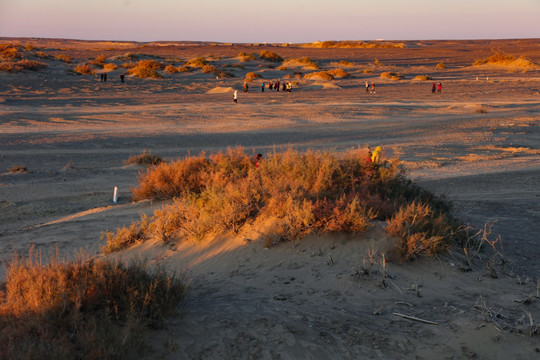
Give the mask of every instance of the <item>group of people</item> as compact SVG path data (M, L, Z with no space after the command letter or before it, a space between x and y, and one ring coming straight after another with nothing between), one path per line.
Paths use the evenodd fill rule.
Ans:
M439 93L439 95L442 91L442 83L440 82L436 82L438 83L433 82L432 87L432 94Z
M100 74L101 82L106 82L107 80L107 73L102 73ZM123 73L121 74L120 75L120 79L121 83L124 83L125 81L125 74Z
M280 91L280 87L281 85L281 90L285 92L291 92L292 88L292 83L290 82L285 83L281 83L278 79L275 83L271 80L267 83L269 84L261 83L261 92L264 92L267 85L269 90L275 90L279 92Z
M367 92L371 93L375 93L375 85L373 81L371 83L371 92L370 90L370 86L368 82L369 81L366 81L365 86L366 92L369 93Z

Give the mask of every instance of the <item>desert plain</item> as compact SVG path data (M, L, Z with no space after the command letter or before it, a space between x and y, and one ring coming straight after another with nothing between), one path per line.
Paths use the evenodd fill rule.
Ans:
M407 41L398 47L326 48L296 44L147 43L3 38L0 43L30 44L48 56L38 58L48 66L40 71L0 72L0 263L7 264L14 252L26 253L31 246L44 252L57 251L66 258L82 250L100 256L101 232L127 225L163 205L156 201L132 202L130 189L136 187L142 167L124 163L130 156L150 152L170 161L203 152L212 153L240 146L247 152L264 154L293 147L301 151L312 149L342 152L352 148L383 147L383 158L399 158L412 181L452 202L454 216L477 230L488 227L496 252L489 246L472 257L470 265L459 246L436 258L422 257L413 261L381 263L379 258L392 244L381 222L363 235L315 236L264 248L265 228L251 228L202 243L183 243L172 246L150 241L112 255L119 259L141 258L181 274L189 283L188 297L165 329L151 332L153 349L147 358L229 359L537 359L540 352L540 66L472 65L499 50L540 64L539 40ZM132 77L122 65L127 54L138 60L149 59L179 65L201 56L229 75L225 77L196 70L174 73L160 72L161 78ZM118 67L111 71L95 66L95 75L78 75L71 70L78 64L88 62L101 55ZM260 88L272 79L294 83L291 93ZM263 49L277 53L284 61L270 62L257 57L245 60L239 54L259 54ZM340 68L349 76L330 79L306 74ZM287 59L311 58L320 69L307 68ZM371 256L376 258L368 275L357 270ZM243 87L247 73L259 74L245 94ZM442 82L442 93L432 94L432 82ZM119 187L118 202L113 204L113 187ZM60 53L71 57L69 64L56 58ZM387 272L389 281L381 287L380 275ZM366 82L375 84L375 92L365 91ZM400 75L398 80L380 75L390 72ZM238 103L232 103L234 89L238 91ZM107 72L107 82L99 81L102 72ZM9 171L20 165L27 171Z

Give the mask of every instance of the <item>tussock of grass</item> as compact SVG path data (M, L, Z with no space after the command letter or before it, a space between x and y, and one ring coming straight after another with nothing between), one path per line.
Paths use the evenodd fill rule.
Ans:
M0 59L2 59L6 61L13 61L17 60L22 59L23 55L23 53L21 49L21 46L12 44L0 44Z
M151 152L142 151L144 152L138 155L130 156L124 163L127 165L135 164L138 165L143 165L147 166L156 165L162 162L162 158L156 155L151 154Z
M95 72L89 64L80 64L75 67L74 67L73 71L79 74L84 75L95 75Z
M98 55L94 60L90 61L90 64L100 67L102 67L104 66L106 61L106 57L103 55Z
M311 73L304 75L304 79L308 79L327 80L332 80L334 79L334 75L328 71L321 71L317 72Z
M430 224L443 217L450 228L453 220L448 214L448 205L415 185L405 178L396 160L376 164L365 162L365 150L352 150L344 154L315 151L300 153L292 149L270 154L255 166L255 162L239 148L209 156L203 154L168 163L162 163L148 170L139 176L139 185L132 190L134 199L175 199L170 203L156 211L152 217L144 219L139 223L106 235L109 251L113 251L122 246L152 238L167 242L172 241L200 240L217 232L236 232L249 222L273 220L274 226L272 234L276 241L298 239L310 233L338 232L353 233L365 231L373 219L386 220L399 230L388 230L393 235L403 237L402 242L413 243L410 236L423 244L408 247L398 251L403 259L413 258L423 252L431 254L433 249L443 250L451 237L451 232L428 233L428 239L423 238L425 227L415 228L404 236L397 226L404 223L407 217L399 212L409 209L405 214L421 210L429 226L439 229L439 225ZM411 204L423 204L421 208L406 208Z
M328 70L329 75L330 74L335 78L350 78L351 76L349 73L344 70L340 68L338 68L334 69Z
M32 254L26 262L17 257L8 265L5 284L0 285L0 359L129 359L136 357L146 348L145 329L149 327L161 327L166 319L175 314L175 309L184 296L185 288L179 279L168 275L162 271L151 271L139 263L124 265L99 259L88 260L83 258L70 262L63 262L54 257L46 265L42 265L41 258Z
M392 72L384 72L379 76L382 78L384 78L392 80L400 80L404 78L404 76L398 73Z
M438 69L442 70L446 69L446 65L442 62L441 62L436 65L436 69Z
M112 71L117 69L119 67L116 64L112 63L106 63L108 64L104 64L103 69L107 71Z
M354 63L346 60L342 60L338 62L333 62L332 61L331 66L338 67L342 66L343 67L354 67L355 65Z
M135 67L130 68L128 71L129 74L136 76L140 78L162 78L162 75L156 71L164 68L164 64L160 62L153 60L140 60Z
M203 57L198 57L187 62L185 65L191 67L197 68L201 68L204 66L208 65L210 63Z
M254 60L256 60L256 58L255 54L250 54L243 52L242 52L238 54L238 58L243 62L248 62Z
M425 75L418 75L412 80L425 81L432 80L432 77L429 76L424 74Z
M250 72L246 74L245 79L245 80L250 82L257 79L262 78L262 75L259 74L254 72Z
M264 60L274 62L282 62L283 60L283 58L274 52L268 50L264 50L260 52L259 57Z

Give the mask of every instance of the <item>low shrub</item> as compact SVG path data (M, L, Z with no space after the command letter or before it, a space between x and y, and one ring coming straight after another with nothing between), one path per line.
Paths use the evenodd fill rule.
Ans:
M15 256L7 268L6 281L0 288L0 359L130 359L140 356L149 346L146 340L145 329L162 327L166 319L174 315L185 294L185 287L180 279L168 275L160 270L151 271L139 262L125 265L100 259L81 258L68 262L53 258L47 264L32 253L27 261Z
M349 73L344 70L340 68L335 68L337 69L328 70L328 73L332 75L335 78L350 78L351 76Z
M140 78L162 78L162 75L156 71L164 68L164 64L160 62L153 60L140 60L135 67L130 68L128 71L129 74L136 76Z
M66 63L70 63L72 62L72 58L68 55L64 54L60 54L55 57L58 60L62 61Z
M94 60L90 61L90 64L100 67L102 67L104 66L106 61L106 57L103 55L98 55Z
M268 50L264 50L260 52L259 57L264 60L272 62L282 62L283 60L283 58L274 52Z
M8 61L13 61L17 60L22 59L23 55L22 51L20 50L20 46L15 45L11 44L1 44L0 47L0 58L5 60Z
M404 76L398 73L392 72L384 72L379 76L382 78L384 78L392 80L400 80L404 78Z
M421 81L425 81L432 80L432 77L429 76L424 74L425 75L418 75L413 79L416 80Z
M38 71L42 69L47 67L47 64L45 63L33 60L24 59L19 61L18 61L14 64L16 71L30 70L31 71Z
M107 71L112 71L117 69L119 67L116 64L112 63L106 63L108 64L104 64L103 69Z
M257 79L262 78L262 75L259 74L254 72L248 72L245 77L245 81L249 81L250 82Z
M214 73L218 71L218 68L216 66L212 65L204 65L203 67L202 65L201 72L204 73Z
M27 45L26 43L25 49L28 51L32 51L36 49L36 47L29 43Z
M165 72L173 74L171 73L177 73L178 71L179 70L175 67L171 65L167 65L164 69Z
M42 51L37 51L35 54L36 57L43 58L49 58L49 55L48 55Z
M436 69L438 69L442 70L446 69L446 65L442 62L441 62L436 65Z
M79 74L84 75L95 75L95 72L89 64L83 63L85 64L80 64L75 67L74 67L73 71Z
M319 41L314 43L305 45L308 47L327 48L404 48L406 44L402 43L398 43L382 42L373 43L358 41L325 41L321 42Z
M198 57L187 62L186 65L187 66L197 68L201 68L209 64L209 62L203 57Z
M243 52L242 52L238 54L238 58L243 62L248 62L254 60L256 60L256 58L255 54L250 54Z
M156 165L162 162L162 158L156 155L151 154L151 152L149 152L143 151L141 154L137 155L130 156L124 163L127 165L135 164L138 165L143 165L147 166Z

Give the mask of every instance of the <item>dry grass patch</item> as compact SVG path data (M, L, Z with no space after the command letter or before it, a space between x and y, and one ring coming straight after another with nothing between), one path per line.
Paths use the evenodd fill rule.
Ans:
M138 262L127 265L83 257L74 261L60 261L57 257L44 261L31 253L27 261L15 256L7 268L6 281L0 288L0 359L129 359L138 357L148 349L145 333L146 329L162 327L166 319L174 315L177 307L185 293L185 287L179 279L159 270L152 271Z
M301 58L294 58L285 60L282 65L279 69L283 70L288 68L301 67L304 69L307 69L318 70L319 68L318 64L308 57L305 57Z
M112 63L106 63L108 64L104 64L103 69L107 71L112 71L117 69L119 67L116 64Z
M436 69L442 70L446 69L446 65L442 62L441 62L436 65Z
M47 67L47 64L45 63L33 60L24 59L16 62L4 62L0 63L0 71L15 73L20 72L26 70L34 71L38 71L42 69Z
M401 43L379 42L374 42L350 41L324 41L322 42L318 41L310 44L304 44L305 47L328 48L404 48L405 44Z
M197 68L201 68L209 64L209 62L203 57L198 57L187 62L185 65L190 67Z
M243 62L250 62L248 61L256 60L256 56L255 54L242 52L238 54L238 56L239 60Z

